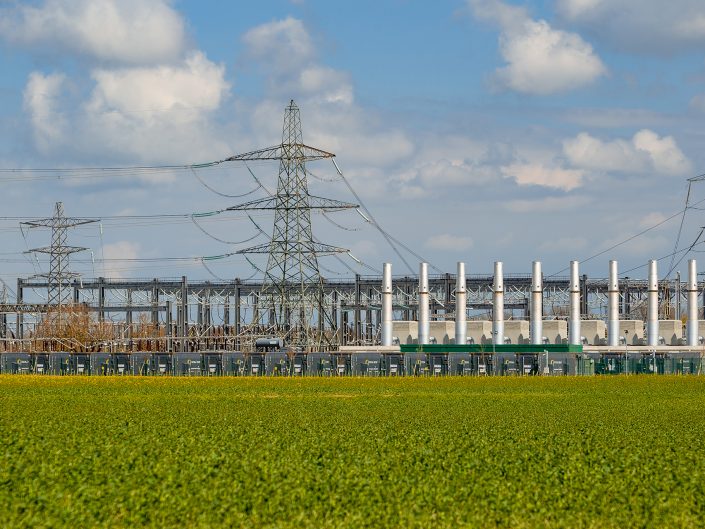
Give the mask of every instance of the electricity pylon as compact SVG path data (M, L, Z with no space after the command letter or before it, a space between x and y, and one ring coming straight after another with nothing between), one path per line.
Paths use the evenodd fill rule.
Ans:
M318 256L347 253L347 249L318 242L314 238L311 225L311 210L335 211L358 207L356 205L309 194L306 163L334 157L332 153L303 144L299 107L291 100L285 111L281 145L229 157L226 161L248 161L279 160L279 168L277 190L275 195L228 208L233 211L274 210L275 216L272 236L269 243L240 250L241 254L268 254L268 261L259 298L259 323L267 325L276 336L284 338L287 343L309 351L318 350L324 345L331 345L336 338L325 333L325 324L331 325L331 315L325 303L324 281L318 265Z
M69 258L71 254L87 250L87 248L70 246L67 245L67 230L80 225L97 222L97 219L90 219L65 217L63 203L58 201L55 205L54 217L23 222L21 224L30 228L51 228L51 246L28 250L28 253L41 253L50 255L50 265L48 274L39 274L35 277L47 277L48 289L48 304L60 306L71 302L71 291L69 287L69 282L80 275L69 270Z

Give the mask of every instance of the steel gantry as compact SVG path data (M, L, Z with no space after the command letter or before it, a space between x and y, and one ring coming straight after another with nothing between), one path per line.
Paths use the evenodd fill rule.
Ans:
M113 340L127 347L138 347L134 342L148 330L160 348L181 351L221 348L228 350L250 350L257 338L276 335L276 329L263 323L259 298L263 286L261 281L235 279L231 281L190 281L186 276L174 279L114 279L104 278L76 280L70 285L73 302L94 314L96 321L114 326ZM352 278L323 280L323 309L331 315L324 323L322 331L342 345L371 345L379 342L382 309L381 276L358 275ZM17 302L0 304L3 325L0 329L5 340L29 339L48 307L42 298L48 287L46 278L17 279ZM455 319L455 274L429 276L431 320ZM418 313L418 276L394 277L392 302L394 320L416 320ZM493 275L467 275L467 311L469 319L488 319L492 308L492 291ZM608 279L581 276L581 317L586 319L605 318L607 309ZM531 279L530 275L505 275L505 309L507 318L528 318ZM648 287L646 280L626 278L620 281L620 310L622 319L643 319ZM545 318L565 319L568 315L569 277L545 277L544 281L543 302ZM665 317L673 317L684 300L685 287L672 280L659 283L660 312ZM705 283L699 282L698 289L702 294L705 289Z

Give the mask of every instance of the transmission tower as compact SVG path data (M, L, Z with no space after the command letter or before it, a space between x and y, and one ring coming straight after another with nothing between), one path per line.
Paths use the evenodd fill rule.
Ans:
M32 249L27 252L48 254L50 258L50 265L48 274L38 274L34 277L42 277L47 278L48 288L48 304L60 306L71 302L71 291L69 287L71 280L80 275L69 271L69 258L71 254L87 250L88 248L67 246L67 230L80 225L97 222L97 219L74 218L65 216L63 203L58 201L55 205L54 217L20 223L29 228L51 228L51 246Z
M225 161L248 161L279 160L279 170L276 194L229 208L234 211L273 210L275 214L272 236L269 243L247 248L237 252L244 254L268 254L268 260L259 297L259 321L277 336L285 339L289 345L298 346L305 350L319 350L324 344L331 345L336 338L325 333L325 325L332 327L332 318L325 302L324 281L318 265L318 256L347 253L347 249L318 242L313 236L311 224L311 210L336 211L357 207L356 205L309 194L306 163L335 157L332 153L303 144L300 111L292 99L285 111L281 145L233 156Z

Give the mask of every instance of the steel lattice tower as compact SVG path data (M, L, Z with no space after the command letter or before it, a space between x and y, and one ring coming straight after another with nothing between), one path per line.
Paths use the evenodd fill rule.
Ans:
M30 228L51 228L51 246L28 250L28 252L48 254L50 258L50 265L48 274L39 274L35 277L47 277L48 289L48 305L63 305L71 302L71 291L69 287L71 281L80 275L69 271L69 258L71 254L86 250L88 248L67 246L67 230L80 225L97 222L97 219L70 218L65 216L63 202L56 202L55 207L54 217L20 223Z
M277 191L275 195L229 208L229 210L274 210L275 214L272 236L269 243L240 250L241 254L268 254L268 261L259 298L259 321L278 337L284 337L288 344L308 350L318 350L324 344L331 344L334 338L325 334L325 325L331 323L331 317L325 302L324 282L318 263L318 256L349 252L345 249L315 241L311 225L311 210L335 211L358 206L309 194L306 163L320 159L333 158L334 154L303 144L299 107L292 100L285 110L281 145L230 157L228 161L279 160Z

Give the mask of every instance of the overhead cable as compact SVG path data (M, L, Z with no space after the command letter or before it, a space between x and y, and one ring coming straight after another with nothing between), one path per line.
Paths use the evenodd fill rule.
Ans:
M659 227L682 214L686 210L684 209L677 212L663 220L629 237L620 242L613 245L589 257L580 260L581 263L586 263L602 255L639 237ZM554 277L570 269L566 267L557 272L545 277ZM691 209L705 201L705 199L702 199L685 209Z
M252 190L248 192L243 194L233 195L223 193L215 189L205 182L198 174L195 169L202 166L198 165L194 165L190 167L191 172L198 181L207 189L217 195L222 197L229 198L241 198L252 194L259 190L262 186L258 182L258 186Z

